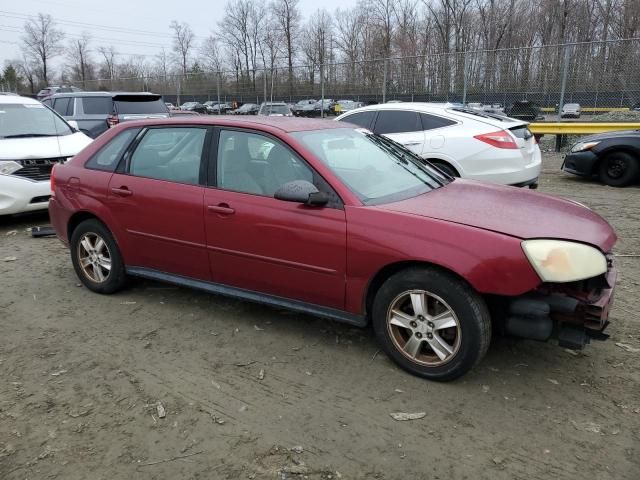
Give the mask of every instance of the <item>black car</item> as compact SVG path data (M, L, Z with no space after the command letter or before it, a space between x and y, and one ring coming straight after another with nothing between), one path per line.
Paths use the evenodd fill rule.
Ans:
M239 107L229 112L230 114L235 115L256 115L259 109L259 105L251 103L246 103Z
M195 102L191 101L193 102L187 102L183 103L180 107L180 110L187 111L195 112L201 114L205 114L209 113L207 107L199 102Z
M602 182L610 186L621 187L640 181L640 130L627 130L602 133L582 138L578 143L574 144L564 160L562 168L566 172L583 176L598 176Z
M532 102L524 100L526 101L516 101L503 112L509 117L527 121L543 120L545 118L540 113L541 111L540 106Z

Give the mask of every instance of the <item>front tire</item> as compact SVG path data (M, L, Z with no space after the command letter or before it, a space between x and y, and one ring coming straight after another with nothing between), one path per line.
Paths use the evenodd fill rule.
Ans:
M409 268L393 275L381 286L374 300L372 314L374 331L382 348L392 360L408 372L427 379L439 381L449 381L461 376L473 368L486 354L491 338L491 322L487 307L482 297L464 282L450 273L434 268Z
M72 233L70 241L70 247L73 266L78 277L87 288L97 293L106 294L111 294L123 288L126 282L125 267L117 245L113 236L106 226L95 219L89 219L79 224Z
M609 154L600 162L599 169L599 176L602 182L609 186L618 187L622 187L627 186L637 181L640 176L640 160L625 152L614 152Z

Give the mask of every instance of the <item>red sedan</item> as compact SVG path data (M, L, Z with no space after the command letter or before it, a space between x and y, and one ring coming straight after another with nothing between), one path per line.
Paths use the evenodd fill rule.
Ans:
M348 124L317 120L263 117L234 119L192 118L128 122L110 130L66 164L55 167L50 217L60 239L70 246L72 263L81 281L92 291L108 294L123 288L129 274L300 311L362 326L371 323L384 351L409 372L434 380L450 380L465 373L481 360L488 348L493 331L541 341L555 336L562 347L581 348L593 338L603 340L616 276L610 253L617 237L608 223L583 205L529 191L450 178L394 142Z

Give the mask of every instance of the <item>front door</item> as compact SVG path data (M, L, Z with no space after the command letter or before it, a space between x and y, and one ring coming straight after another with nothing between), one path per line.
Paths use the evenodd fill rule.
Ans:
M346 227L344 211L337 195L333 194L334 201L322 208L277 200L273 196L278 187L292 180L307 180L312 182L322 191L330 190L329 186L298 156L280 140L255 132L230 129L219 130L216 168L209 176L211 187L206 189L204 199L206 236L213 281L254 291L340 309L344 309L346 253Z
M131 258L126 259L128 266L149 268L163 272L191 277L204 280L211 280L206 250L203 213L204 184L204 154L208 129L203 127L173 127L155 127L147 129L133 151L126 155L126 165L123 173L115 173L110 180L108 201L112 212L123 224Z

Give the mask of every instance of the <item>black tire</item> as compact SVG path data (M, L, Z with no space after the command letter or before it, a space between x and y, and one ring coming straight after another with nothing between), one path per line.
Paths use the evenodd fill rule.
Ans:
M114 293L124 287L126 283L126 273L125 268L120 251L109 229L102 223L95 219L90 219L82 222L73 230L70 241L70 251L73 265L76 273L81 282L89 289L97 293L106 294ZM81 265L81 255L86 254L87 250L81 245L82 239L100 238L105 242L110 264L110 271L99 267L99 265L85 267L90 269L95 273L98 268L105 277L103 281L98 281L90 276ZM106 258L107 256L97 257L95 262L99 262L99 258Z
M453 177L457 178L461 176L459 174L454 167L447 163L442 161L431 161L432 164L445 173L452 177Z
M488 309L482 297L463 281L452 274L436 268L420 267L413 267L398 272L385 281L376 294L373 304L372 315L373 327L381 347L393 361L408 372L427 379L439 381L449 381L458 378L473 368L485 355L489 347L491 336L491 322ZM388 322L388 315L396 300L409 292L423 290L445 302L453 313L457 323L454 329L456 340L456 347L450 353L450 357L438 365L426 365L417 360L411 360L396 343L395 335L392 331L395 327ZM434 340L428 340L419 333L414 334L421 337L420 352L436 353L427 343ZM444 329L442 335L448 334Z
M618 187L622 187L627 186L637 181L640 177L640 159L633 156L625 152L612 152L602 159L599 165L599 176L602 182L609 186Z

